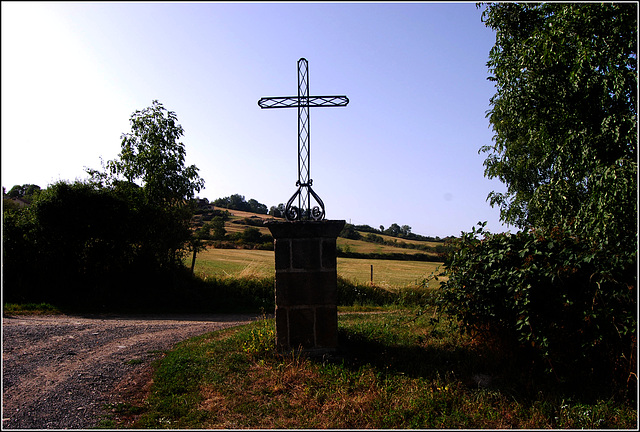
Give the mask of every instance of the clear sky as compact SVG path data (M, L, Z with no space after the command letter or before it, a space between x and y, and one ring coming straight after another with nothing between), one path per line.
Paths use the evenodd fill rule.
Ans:
M486 202L488 192L506 190L499 181L485 179L481 146L492 144L492 133L486 114L494 91L486 65L496 35L481 22L481 10L472 3L217 3L158 3L2 2L2 129L2 185L9 189L14 185L30 183L44 187L59 180L86 179L85 167L97 168L120 153L121 134L130 131L130 114L151 105L154 98L176 114L183 129L188 164L195 164L206 183L199 196L211 200L237 193L271 206L286 202L297 188L297 113L295 109L261 110L256 103L261 97L297 95L297 59L309 60L310 95L345 95L351 100L347 107L311 109L311 174L315 190L325 203L328 218L385 228L394 223L411 226L414 233L442 237L468 231L479 221L488 221L488 228L496 232L510 229L499 222L499 211Z

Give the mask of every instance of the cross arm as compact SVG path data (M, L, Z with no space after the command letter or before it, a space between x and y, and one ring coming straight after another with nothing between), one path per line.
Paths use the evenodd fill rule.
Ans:
M268 97L262 98L258 101L258 105L263 109L272 108L284 108L307 107L324 107L345 106L349 103L349 99L345 96L311 96L307 98L295 96L291 96L289 97Z

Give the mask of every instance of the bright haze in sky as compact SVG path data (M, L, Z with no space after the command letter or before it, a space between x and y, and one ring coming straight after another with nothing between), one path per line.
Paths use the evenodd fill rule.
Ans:
M117 158L123 133L130 131L130 114L149 106L156 99L176 114L186 133L181 140L185 145L188 164L196 164L206 187L197 196L211 200L237 193L271 207L288 201L297 188L297 109L260 109L256 102L262 97L297 95L297 60L303 57L309 61L310 95L347 95L349 106L310 109L312 187L324 201L328 218L372 226L409 225L416 234L445 237L469 230L480 221L488 221L488 229L497 232L510 229L499 222L499 211L486 201L489 192L506 190L500 182L484 178L482 146L491 144L493 135L486 116L494 90L486 64L496 34L481 22L481 10L471 3L156 3L2 2L2 185L7 188L28 183L45 187L60 180L72 181L88 179L84 167L101 169L101 162Z

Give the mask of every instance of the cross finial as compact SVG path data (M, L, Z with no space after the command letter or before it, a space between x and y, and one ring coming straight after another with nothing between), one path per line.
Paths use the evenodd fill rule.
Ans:
M323 107L346 106L350 100L345 96L309 96L309 80L308 63L306 59L300 58L298 62L298 95L283 97L267 97L259 99L258 104L262 109L277 108L298 108L298 179L296 183L297 190L287 203L285 210L285 218L290 221L299 220L322 220L325 216L324 203L311 187L313 182L310 176L310 130L309 107ZM318 205L311 207L311 200L312 196ZM297 197L298 206L294 205Z

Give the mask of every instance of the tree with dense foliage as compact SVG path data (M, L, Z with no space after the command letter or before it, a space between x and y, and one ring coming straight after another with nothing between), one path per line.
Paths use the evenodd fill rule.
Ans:
M92 184L80 182L70 183L59 181L42 191L30 206L17 210L4 212L3 224L4 292L6 301L46 301L56 304L73 304L105 302L105 296L117 296L119 286L124 286L123 279L128 273L128 268L138 257L141 229L144 222L136 217L136 210L122 197L104 188L97 188Z
M480 149L487 154L485 176L502 180L508 191L489 195L490 204L499 206L502 220L521 229L517 234L492 234L481 228L462 235L446 261L448 281L443 284L439 301L443 310L458 318L465 329L510 349L527 353L522 358L544 365L561 380L612 389L612 395L634 399L637 380L637 271L637 4L628 3L500 3L487 5L481 16L488 27L496 31L496 43L490 53L488 66L496 87L488 117L494 131L494 144Z
M210 223L212 234L211 238L214 240L224 240L226 235L225 223L224 219L220 216L216 216L208 223Z
M105 172L88 169L91 179L85 182L58 182L37 194L30 206L19 209L4 209L3 222L4 294L7 301L48 301L55 304L95 307L114 303L151 306L156 301L166 301L162 294L174 289L174 277L183 269L182 258L192 239L190 223L194 208L192 197L204 185L195 166L185 167L185 146L176 140L184 133L173 112L168 112L155 100L151 107L136 112L131 116L132 131L122 136L122 150L118 159L107 162Z
M408 237L411 233L411 226L406 225L401 226L394 222L390 227L383 231L383 235L384 234L395 237Z
M362 239L362 235L357 231L355 226L347 223L343 228L339 235L339 237L356 240Z
M23 185L14 185L9 191L6 196L10 198L23 198L28 199L32 197L41 191L40 186L32 184L25 184Z
M250 199L247 202L243 195L237 194L230 195L232 196L217 199L211 203L215 206L235 210L250 212L261 214L268 214L269 210L267 206L254 199Z
M185 166L186 151L184 144L178 141L184 133L175 113L166 109L160 102L154 100L151 106L134 112L130 118L131 132L122 134L122 148L118 159L107 162L106 166L112 179L124 179L131 183L140 181L147 199L152 202L179 205L193 198L204 186L204 180L198 176L198 169L195 165Z
M492 99L488 117L495 133L493 145L483 147L481 151L487 153L485 174L489 178L499 178L508 187L505 193L492 192L489 197L491 204L499 206L503 221L521 228L536 227L573 226L575 231L627 247L635 241L637 206L637 20L638 6L634 3L508 3L489 4L482 14L485 24L496 32L496 43L490 53L488 66L497 90Z
M267 214L268 212L268 207L264 204L260 203L256 200L255 199L251 199L246 203L248 203L250 211L254 213L261 214Z
M181 261L181 252L191 240L190 220L194 210L194 195L204 187L204 181L198 174L198 169L195 165L185 166L186 151L184 144L178 141L184 133L175 113L166 109L160 102L154 100L151 106L134 112L130 118L131 132L122 134L121 151L117 159L106 162L106 172L87 169L94 181L101 186L109 187L122 194L142 211L141 216L147 219L148 223L143 229L147 240L140 246L161 265L178 265Z
M277 205L279 206L274 206L270 207L268 214L274 217L279 218L284 218L285 210L285 204L281 203Z

